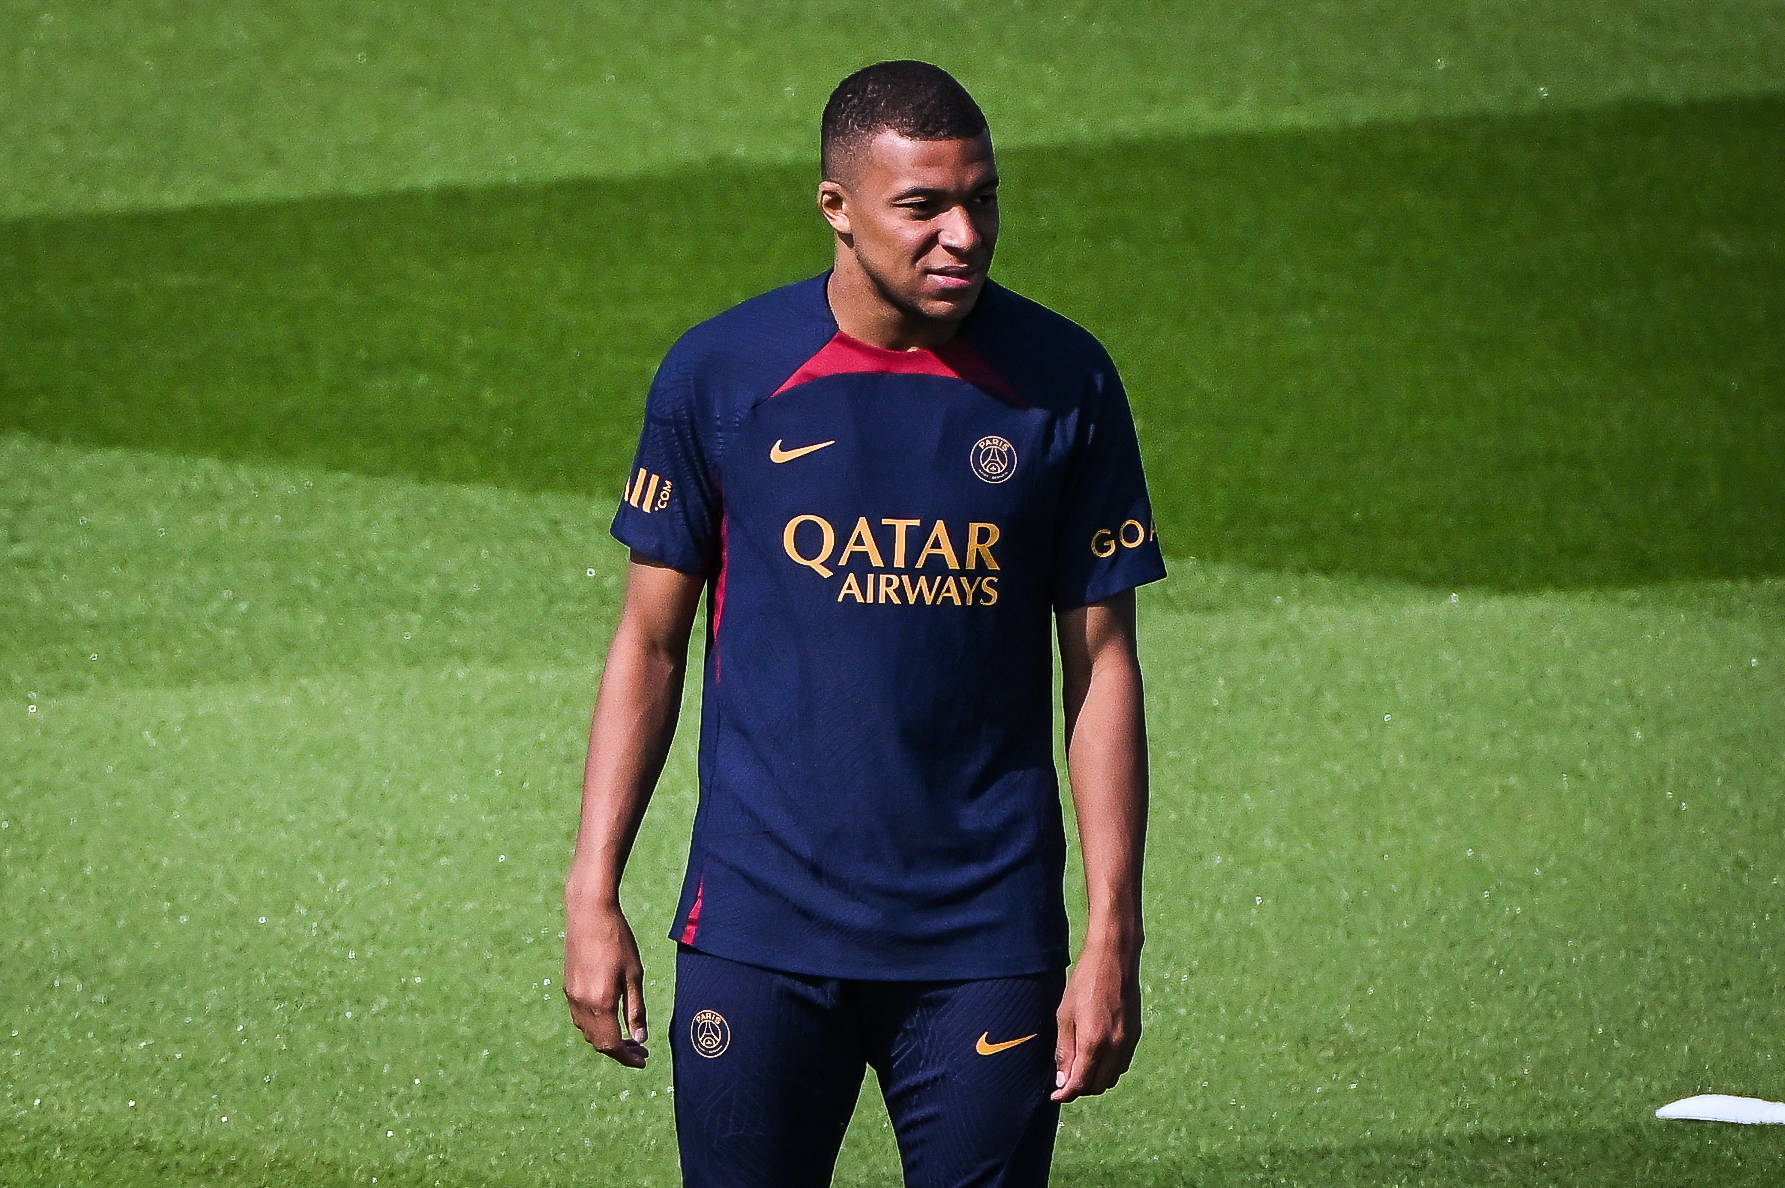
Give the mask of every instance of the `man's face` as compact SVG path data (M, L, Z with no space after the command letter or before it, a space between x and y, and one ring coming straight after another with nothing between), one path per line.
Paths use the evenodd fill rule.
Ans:
M998 233L997 174L989 135L963 140L913 140L885 130L857 152L841 171L842 177L820 185L820 208L840 238L839 257L852 256L867 284L862 291L896 320L914 329L927 323L952 327L969 313L984 285Z

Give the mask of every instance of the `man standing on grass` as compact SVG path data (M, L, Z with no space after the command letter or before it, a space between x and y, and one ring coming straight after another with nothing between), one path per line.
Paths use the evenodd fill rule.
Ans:
M833 271L750 300L688 332L668 353L649 394L641 443L612 532L632 550L626 598L597 697L575 857L567 882L565 989L575 1024L599 1051L632 1068L647 1061L642 962L619 900L621 873L674 731L692 621L707 594L699 801L685 883L671 935L679 945L670 1038L682 1172L688 1185L825 1186L867 1066L879 1076L910 1186L1045 1184L1061 1103L1109 1089L1129 1065L1138 1035L1146 753L1133 588L1164 576L1125 394L1107 355L1083 329L987 280L999 220L993 148L981 109L949 74L919 62L884 62L844 79L824 109L819 209L835 236ZM1089 893L1087 932L1070 976L1062 886L1066 848L1051 741L1053 636L1061 652L1068 764Z

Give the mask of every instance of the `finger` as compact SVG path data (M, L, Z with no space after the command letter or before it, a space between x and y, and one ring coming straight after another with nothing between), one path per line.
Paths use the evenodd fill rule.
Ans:
M1078 1052L1072 1066L1051 1099L1064 1105L1082 1096L1093 1095L1096 1091L1092 1079L1097 1066L1095 1061L1088 1053Z
M649 1052L643 1045L621 1034L617 1013L617 1003L607 1004L572 1002L573 1020L590 1044L604 1055L627 1067L644 1068Z
M1087 1079L1087 1083L1080 1096L1098 1096L1113 1087L1121 1074L1106 1057L1095 1062L1092 1067L1092 1074Z
M1073 1054L1065 1083L1056 1091L1055 1099L1063 1103L1072 1101L1079 1097L1098 1095L1110 1086L1121 1070L1108 1037L1097 1031L1075 1029Z
M1119 1026L1099 1062L1102 1085L1098 1092L1114 1087L1119 1080L1131 1067L1140 1037L1138 1027L1128 1028Z
M627 1027L632 1041L641 1045L648 1039L647 1015L642 982L642 970L634 969L626 973L625 996L627 1012Z
M648 1060L649 1050L643 1045L619 1034L618 1023L609 1020L607 1034L597 1038L591 1038L590 1042L605 1056L629 1068L644 1068Z
M1056 1082L1057 1087L1052 1099L1064 1104L1089 1093L1098 1063L1097 1053L1081 1036L1075 1037L1075 1044L1063 1074L1057 1073Z
M647 1066L649 1051L642 1045L630 1040L622 1040L615 1050L603 1050L603 1054L628 1068L642 1069Z
M1070 1099L1065 1094L1065 1088L1072 1079L1075 1050L1075 1023L1070 1015L1063 1014L1057 1017L1057 1036L1054 1056L1055 1072L1055 1090L1050 1099L1059 1103Z
M605 1050L617 1046L621 1040L612 1010L602 1008L598 1000L582 999L571 999L571 1012L573 1020L588 1042L599 1050Z
M1131 1066L1138 1036L1130 1038L1119 1032L1105 1040L1089 1044L1089 1058L1094 1068L1094 1074L1087 1077L1087 1085L1082 1094L1086 1096L1098 1095L1113 1087Z

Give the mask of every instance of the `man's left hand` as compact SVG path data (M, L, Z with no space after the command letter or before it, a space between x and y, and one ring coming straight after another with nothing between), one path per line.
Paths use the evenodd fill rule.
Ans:
M1056 1088L1051 1100L1065 1104L1082 1096L1098 1095L1114 1086L1130 1065L1141 1032L1138 963L1107 950L1094 951L1088 947L1070 973L1057 1015Z

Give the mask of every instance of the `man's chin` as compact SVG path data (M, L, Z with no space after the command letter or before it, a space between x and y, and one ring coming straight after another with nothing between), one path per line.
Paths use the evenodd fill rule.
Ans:
M944 321L959 321L970 312L983 290L985 277L974 277L969 284L944 288L931 288L918 303L925 316Z
M943 331L942 337L948 337L971 312L983 290L986 277L980 273L969 285L943 290L925 285L915 291L876 284L878 294L887 307L895 311L908 329L919 331L921 337L932 338L937 330Z

